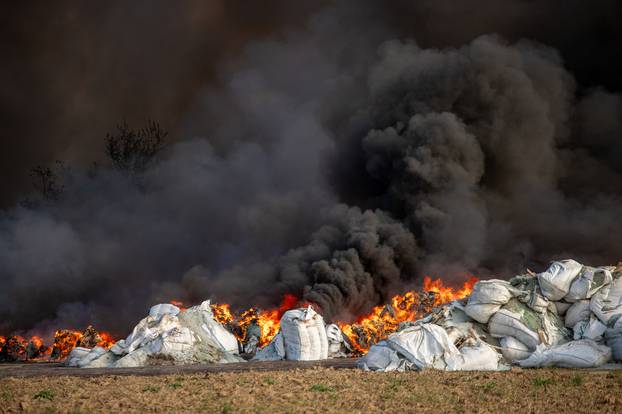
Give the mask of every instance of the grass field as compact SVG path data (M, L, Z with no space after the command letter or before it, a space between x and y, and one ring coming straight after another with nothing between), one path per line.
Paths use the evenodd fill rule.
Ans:
M589 371L554 369L528 370L513 369L509 372L471 372L453 373L433 371L400 373L372 373L348 369L315 368L285 371L193 374L162 376L37 377L0 379L0 412L70 413L197 412L220 413L327 413L410 412L438 414L448 412L514 412L578 413L583 412L622 413L622 371Z

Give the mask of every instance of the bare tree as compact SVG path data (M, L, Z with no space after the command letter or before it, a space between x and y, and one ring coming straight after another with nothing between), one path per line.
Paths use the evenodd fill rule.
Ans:
M107 134L106 139L106 153L115 167L126 174L131 175L144 171L148 166L157 154L164 146L164 140L169 133L162 129L159 123L149 120L146 127L137 130L131 129L125 121L121 124L117 126L117 132Z
M65 167L63 161L55 161L55 168L46 167L39 165L32 168L30 174L33 181L33 185L38 192L42 195L44 199L53 200L57 200L64 189L64 186L61 181L61 172Z

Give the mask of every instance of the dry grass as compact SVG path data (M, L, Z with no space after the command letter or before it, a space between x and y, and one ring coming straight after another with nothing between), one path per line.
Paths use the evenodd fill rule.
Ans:
M335 412L346 413L390 412L444 413L449 412L545 412L549 413L578 412L622 413L622 371L534 370L515 369L504 373L486 373L480 372L450 373L434 371L401 373L369 373L356 370L318 368L314 369L270 372L214 373L147 377L143 376L59 377L0 378L0 412L75 413L136 412L283 413Z

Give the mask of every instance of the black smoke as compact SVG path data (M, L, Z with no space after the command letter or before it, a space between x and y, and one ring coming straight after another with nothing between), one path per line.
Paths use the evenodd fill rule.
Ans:
M57 159L83 165L102 160L102 137L124 119L131 123L144 123L150 116L168 127L174 140L183 135L186 114L203 94L204 87L217 84L222 63L238 55L248 42L279 34L302 24L310 13L322 7L323 1L300 0L295 3L281 0L254 2L231 0L184 0L174 3L164 0L141 0L130 3L120 0L113 0L103 3L63 0L53 2L34 0L26 2L3 2L0 8L0 140L2 147L0 154L0 207L7 207L14 203L29 185L28 171L33 165L53 163Z
M201 78L189 104L177 107L174 134L181 135L142 176L132 179L105 165L88 174L79 164L62 172L63 191L59 199L7 208L0 214L0 331L91 323L123 334L151 303L173 299L198 301L209 297L239 306L276 304L283 293L294 293L319 305L328 319L358 315L429 274L455 278L467 272L505 277L526 266L541 266L551 259L568 256L594 264L615 263L622 248L622 233L616 230L618 212L622 210L622 103L616 79L604 69L615 50L593 47L593 65L586 68L566 46L587 25L608 21L609 2L601 2L586 14L568 21L569 33L562 34L534 23L554 19L559 7L551 3L505 2L509 16L495 6L465 17L463 24L446 2L392 3L388 5L345 1L330 5L308 18L304 26L248 45L241 54L219 66L219 74ZM577 53L598 42L597 38L580 39ZM156 107L158 90L149 89ZM560 43L560 50L541 42Z

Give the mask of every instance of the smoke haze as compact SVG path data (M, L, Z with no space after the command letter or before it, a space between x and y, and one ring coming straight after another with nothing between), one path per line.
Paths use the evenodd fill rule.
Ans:
M79 328L88 322L122 335L153 303L175 299L194 302L208 298L229 302L235 307L276 305L283 293L294 293L318 305L327 319L352 317L417 283L424 274L456 279L468 274L508 276L526 266L539 267L554 259L570 256L590 264L615 264L622 249L622 235L615 220L622 209L622 99L612 59L620 49L609 44L621 33L609 20L616 5L605 0L581 12L583 3L467 1L454 8L447 2L394 2L386 4L341 1L296 11L274 1L280 15L262 21L240 5L189 2L177 10L182 16L171 30L167 16L171 11L163 3L101 6L96 10L77 11L72 3L59 7L66 18L90 16L107 24L91 35L119 48L82 49L99 64L83 66L79 74L29 68L40 82L52 76L56 90L15 106L19 94L5 78L3 143L23 136L7 158L3 197L7 206L0 214L0 332L67 326ZM104 125L114 124L125 115L131 123L152 116L170 128L175 140L141 176L131 179L105 164L88 174L84 166L102 153ZM62 156L73 164L61 174L64 189L59 200L41 200L33 205L12 203L26 194L17 169ZM126 23L139 36L147 23L156 36L124 44ZM553 22L566 15L566 31L541 22ZM54 38L72 51L77 41L95 41ZM29 48L29 59L43 60L44 52ZM129 69L139 52L145 56L133 72ZM64 104L50 114L45 109L60 99ZM76 28L86 30L88 20L78 20ZM147 20L135 25L128 15ZM465 13L465 4L482 12ZM174 54L161 52L162 41ZM112 73L107 58L118 62ZM590 49L590 65L581 57ZM32 9L18 12L32 17Z

